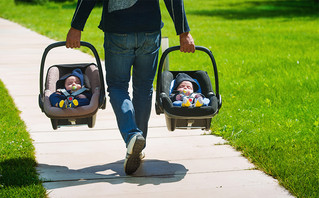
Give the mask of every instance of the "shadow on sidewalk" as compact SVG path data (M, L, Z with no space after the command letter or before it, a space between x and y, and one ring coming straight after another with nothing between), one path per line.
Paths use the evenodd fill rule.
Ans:
M116 185L117 184L127 183L136 184L140 186L148 184L159 185L163 183L170 183L177 182L183 179L188 171L183 165L160 160L155 160L152 159L148 160L144 160L140 167L134 175L128 176L125 174L123 166L124 160L119 161L107 164L94 166L89 167L80 169L70 169L65 166L60 166L44 164L38 164L38 171L44 183L44 187L49 190L60 188L90 184L95 183L108 183Z

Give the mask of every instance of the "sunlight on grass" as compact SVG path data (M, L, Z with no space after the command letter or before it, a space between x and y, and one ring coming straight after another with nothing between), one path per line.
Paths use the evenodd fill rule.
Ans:
M0 103L0 154L0 197L45 197L46 192L42 185L41 181L39 179L35 169L36 163L34 155L34 149L31 139L24 123L19 117L19 113L7 91L4 86L1 80L0 82L0 90L1 94Z

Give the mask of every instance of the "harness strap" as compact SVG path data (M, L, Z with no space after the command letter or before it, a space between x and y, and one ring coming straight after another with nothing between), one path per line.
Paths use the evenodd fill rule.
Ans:
M70 96L70 93L65 90L67 89L59 89L59 91L63 93L66 97Z
M67 98L68 102L70 102L78 95L82 93L87 90L88 90L88 89L84 87L80 89L75 92L74 92L70 94L66 89L59 89L59 91L63 93Z
M82 87L82 88L70 94L75 97L76 96L82 93L87 90L88 90L86 87Z

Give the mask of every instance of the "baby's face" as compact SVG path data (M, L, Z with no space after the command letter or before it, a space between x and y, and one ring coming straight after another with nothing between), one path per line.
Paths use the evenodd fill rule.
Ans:
M191 82L189 81L182 81L177 88L178 91L182 93L183 93L188 96L189 95L192 93L193 93L193 86Z
M79 78L74 76L72 76L68 77L65 81L65 88L66 90L70 90L75 91L81 89L81 83Z

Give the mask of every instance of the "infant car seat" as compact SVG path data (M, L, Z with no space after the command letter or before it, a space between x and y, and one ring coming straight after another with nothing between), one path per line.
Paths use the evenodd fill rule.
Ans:
M165 58L170 52L175 51L180 49L180 46L175 46L169 48L165 50L160 60L157 77L157 81L156 100L155 107L157 115L164 113L166 120L166 124L169 131L173 131L176 129L199 129L197 128L208 130L210 129L211 119L218 113L220 108L222 104L221 97L219 93L219 87L217 69L216 63L211 51L204 47L196 46L196 50L202 51L209 55L213 65L215 82L215 87L216 95L213 90L211 82L209 77L206 71L199 70L193 71L162 71ZM175 78L179 73L185 73L196 80L200 87L201 92L204 96L210 100L209 106L195 107L187 107L173 106L173 104L169 97L171 90L172 85Z
M50 66L47 71L46 79L44 88L43 76L45 61L47 55L50 50L56 47L65 46L65 42L58 42L50 45L46 48L43 54L40 69L40 84L39 105L42 111L45 115L51 119L52 128L56 129L61 126L72 125L78 125L87 124L89 128L93 128L95 124L96 114L99 108L101 109L105 109L106 105L105 89L104 84L103 74L101 64L98 54L95 48L89 43L85 42L81 42L81 46L87 47L93 52L97 64L93 63L62 64ZM52 106L49 99L50 95L57 90L57 81L62 77L70 74L75 68L79 68L82 72L84 77L84 87L89 88L92 93L92 97L89 105L81 106L80 107L63 109L56 107Z

